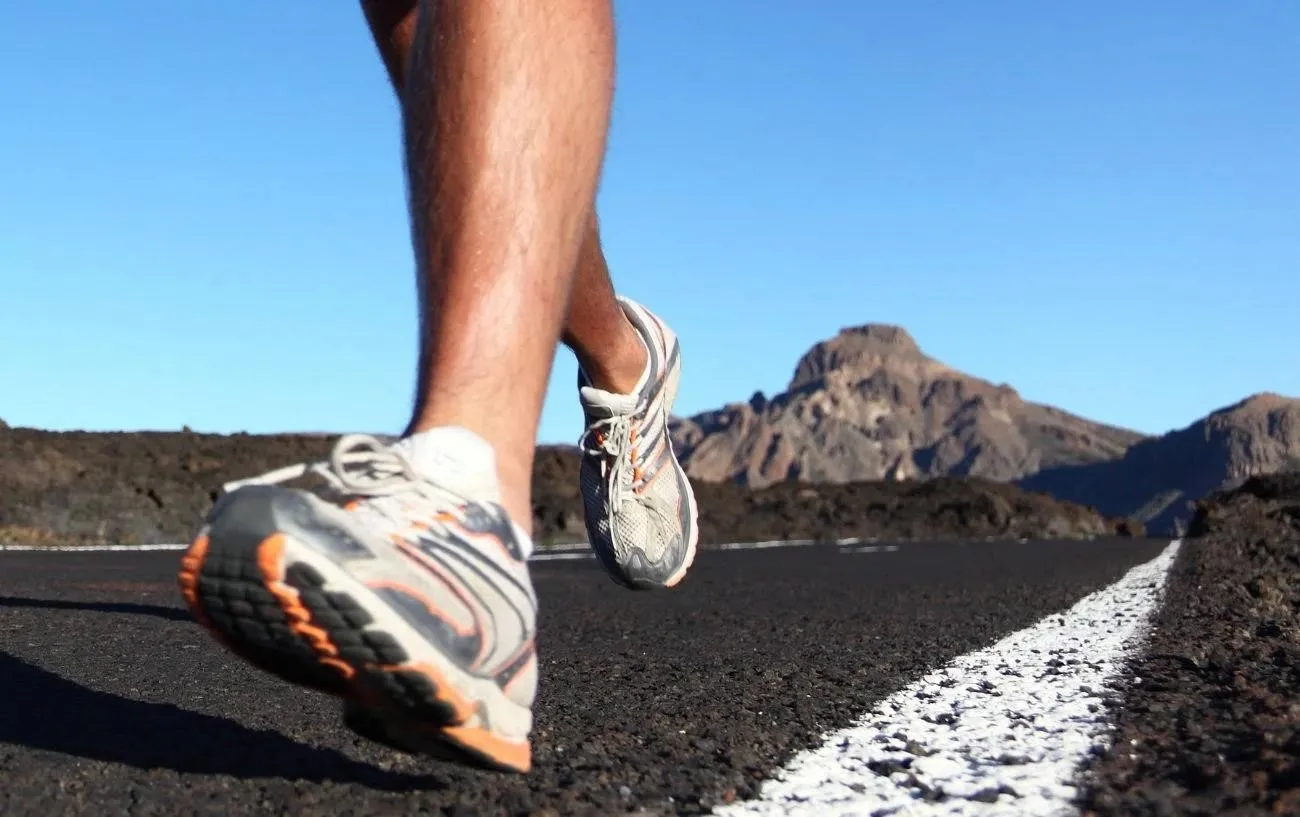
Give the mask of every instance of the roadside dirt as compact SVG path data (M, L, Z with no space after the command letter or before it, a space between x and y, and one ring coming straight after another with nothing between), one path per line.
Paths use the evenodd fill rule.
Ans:
M1199 506L1171 578L1164 604L1146 652L1131 668L1132 682L1115 701L1119 714L1112 748L1095 759L1082 802L1084 815L1253 815L1300 814L1300 474L1253 478L1236 490L1209 496Z

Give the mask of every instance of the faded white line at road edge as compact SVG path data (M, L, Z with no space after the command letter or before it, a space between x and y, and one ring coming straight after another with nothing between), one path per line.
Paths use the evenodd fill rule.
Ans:
M184 550L189 546L185 544L146 544L142 545L101 545L79 546L36 546L0 545L0 552L131 552L154 551L179 551Z
M900 548L896 545L865 545L863 546L843 546L839 548L839 552L844 555L870 554L879 553L889 553L898 552Z
M188 549L188 544L162 544L124 545L48 546L0 545L0 552L131 552L154 551L178 551ZM816 544L816 540L773 540L760 542L737 542L700 546L704 550L751 550L788 547L800 547ZM540 548L534 551L533 560L560 560L584 558L594 558L587 545L582 543L552 548ZM836 540L837 545L851 545L864 541L857 538ZM898 546L889 546L896 551Z
M851 727L826 736L821 748L797 755L779 774L761 787L758 798L714 809L715 814L743 817L775 815L1021 815L1076 814L1077 775L1090 749L1109 740L1108 717L1101 698L1148 631L1150 616L1159 605L1167 574L1181 544L1176 539L1156 559L1134 568L1115 584L1089 595L1063 613L1053 615L982 650L966 654L884 700Z
M50 552L73 553L182 551L189 547L185 544L151 544L147 545L102 545L80 546L34 546L0 545L0 552ZM595 558L589 551L560 550L556 551L538 550L530 557L530 561L572 560Z
M50 552L73 553L123 552L168 551L182 551L187 549L189 545L179 544L154 544L133 546L52 546L48 547L36 546L10 546L0 545L0 552ZM564 549L565 550L536 550L529 558L529 562L591 560L596 557L589 549L580 551Z
M120 552L175 551L185 551L189 546L185 544L150 544L148 545L103 545L81 546L34 546L0 545L0 552L50 552L73 553ZM596 557L588 551L560 550L556 551L538 550L530 557L530 561L549 561L591 559Z
M596 559L595 555L589 551L585 552L580 552L564 551L558 552L536 551L530 556L528 561L532 562L545 561L560 561Z

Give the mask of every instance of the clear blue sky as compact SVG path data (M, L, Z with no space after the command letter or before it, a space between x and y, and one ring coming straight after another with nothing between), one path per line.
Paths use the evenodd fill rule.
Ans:
M1250 0L934 3L627 0L616 5L620 53L614 123L600 203L609 257L619 286L666 316L684 340L685 377L677 412L688 414L784 387L801 352L844 326L879 320L905 325L932 356L1078 414L1160 433L1260 389L1300 395L1300 2ZM14 425L98 429L399 431L410 403L416 323L396 108L354 2L262 2L5 2L0 18L0 415ZM571 355L560 351L541 439L573 442L580 431Z

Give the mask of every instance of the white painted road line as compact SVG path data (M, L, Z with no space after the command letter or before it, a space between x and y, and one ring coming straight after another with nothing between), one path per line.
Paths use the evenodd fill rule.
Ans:
M890 553L899 551L899 546L895 545L864 545L866 546L846 547L840 547L839 552L844 555L866 554L879 553Z
M724 551L735 550L745 550L809 546L815 544L816 540L773 540L758 542L735 542L712 545L701 545L700 549L720 550Z
M188 544L149 544L143 545L38 546L14 545L0 545L0 552L129 552L152 551L178 551L187 549ZM761 542L737 542L714 545L701 545L701 550L754 550L776 548L809 546L817 544L816 540L774 540ZM593 558L586 543L534 550L533 559L544 554L544 560L560 560L566 558ZM845 539L835 542L841 545L853 544L863 540L857 539ZM897 545L889 547L897 551Z
M594 554L590 552L555 552L539 551L532 554L529 559L530 562L539 561L554 561L596 559Z
M189 547L185 544L151 544L147 545L104 545L82 546L54 546L50 547L34 546L0 545L0 552L51 552L74 553L105 552L183 551ZM589 550L578 551L567 549L559 550L538 550L531 556L530 561L547 561L570 560L596 558Z
M1077 815L1073 801L1080 766L1094 746L1109 742L1108 716L1101 697L1149 632L1149 617L1158 608L1169 569L1181 544L1177 539L1152 561L1136 567L1115 584L1087 596L1067 611L1051 616L986 648L963 656L882 701L852 727L827 735L821 748L797 755L775 778L762 786L758 798L714 809L715 814L745 817L776 815L917 815Z

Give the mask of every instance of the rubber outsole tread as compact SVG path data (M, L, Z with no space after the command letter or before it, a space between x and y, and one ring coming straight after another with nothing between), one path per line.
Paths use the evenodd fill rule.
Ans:
M438 686L421 672L395 668L409 661L409 656L391 635L381 631L363 630L349 623L343 613L350 610L364 614L357 602L344 593L327 593L323 591L324 579L310 566L295 565L286 573L286 583L298 591L300 601L311 614L311 623L325 631L332 643L338 648L339 656L358 673L354 683L362 684L384 701L386 709L432 726L455 725L458 721L454 707L440 699Z
M282 583L296 591L298 603L307 611L309 626L323 632L335 654L323 656L321 643L300 633L282 601L270 589L257 561L262 542L209 542L196 571L190 605L199 619L227 648L259 668L292 683L345 699L344 724L358 735L404 752L416 753L472 767L497 771L514 769L443 735L439 729L461 725L456 706L440 697L438 685L420 670L401 668L410 657L392 635L368 628L374 618L348 593L324 590L325 578L308 564L293 564L285 572ZM384 721L400 724L408 739L391 737Z
M211 629L215 630L228 648L254 665L287 681L338 696L346 696L349 692L348 685L335 669L321 664L312 645L292 630L289 617L265 585L255 563L242 558L240 554L210 553L200 568L196 585L196 602Z

